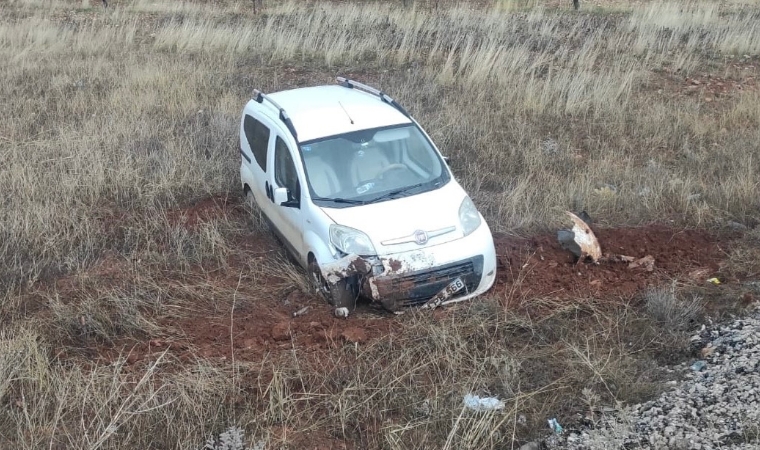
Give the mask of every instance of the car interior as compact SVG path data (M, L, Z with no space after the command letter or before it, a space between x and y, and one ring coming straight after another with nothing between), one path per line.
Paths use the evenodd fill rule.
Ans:
M415 137L410 138L409 130L390 129L377 132L372 136L355 141L340 137L308 144L301 146L301 153L311 187L317 196L326 198L335 197L351 198L373 190L381 191L422 182L439 176L442 169L435 164L429 150L418 144ZM386 132L384 136L379 134Z

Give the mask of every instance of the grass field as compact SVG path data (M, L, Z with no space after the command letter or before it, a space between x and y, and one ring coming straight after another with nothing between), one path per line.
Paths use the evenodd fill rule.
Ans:
M246 444L278 448L511 448L544 435L548 417L576 424L600 409L643 400L660 390L664 366L689 358L688 331L701 317L736 311L757 294L743 282L757 277L760 212L760 7L753 1L695 2L588 2L576 13L569 4L534 1L464 2L265 2L255 15L252 2L113 0L106 10L94 0L13 0L0 4L0 306L0 448L201 449L208 438L237 425L245 430ZM649 290L622 294L514 297L520 276L482 298L436 314L413 312L397 317L366 312L356 319L367 336L353 337L308 295L305 278L242 202L239 184L238 128L240 111L254 88L270 91L332 82L338 74L381 87L409 109L451 161L453 171L495 231L521 237L546 234L563 225L563 211L586 209L602 228L641 227L655 222L675 230L696 229L719 242L721 264L711 272L731 281L719 289L674 272L663 273ZM299 325L325 331L321 345L300 346L295 328L281 340L268 328L266 345L236 331L243 317L263 316L250 323L288 322L277 314L301 302L315 305L312 316ZM504 411L474 414L461 406L467 392L487 393L507 400ZM226 331L207 348L194 338L194 320L205 316Z

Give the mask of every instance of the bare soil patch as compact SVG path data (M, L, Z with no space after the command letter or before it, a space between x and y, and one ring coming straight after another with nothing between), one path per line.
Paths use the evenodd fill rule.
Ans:
M548 297L566 299L591 297L604 299L609 297L632 296L641 290L671 279L691 279L695 282L704 282L718 272L720 263L724 256L722 249L727 243L728 239L699 230L674 229L666 225L656 224L643 227L596 229L594 231L606 256L599 264L577 262L573 254L561 248L554 234L540 235L528 238L522 238L504 235L495 236L499 266L499 276L494 291L505 297L508 307L530 308L529 299L539 297ZM654 260L653 270L619 259L620 255L631 257L637 261L650 255Z
M115 339L112 343L90 342L88 347L73 353L111 362L121 356L130 364L137 364L167 350L184 362L198 357L221 361L256 361L295 349L316 355L346 345L361 345L398 330L403 320L364 301L347 319L334 317L331 307L322 300L289 285L293 281L284 275L272 274L252 280L246 278L250 261L256 259L265 261L283 254L281 246L271 234L254 230L228 237L238 248L227 260L227 268L207 270L199 266L188 272L165 272L152 282L164 286L171 295L183 296L181 285L205 285L208 292L223 292L208 300L197 294L173 300L179 306L170 313L150 317L161 332L141 339L131 335ZM676 279L700 283L717 274L730 239L704 231L677 229L659 223L643 227L595 229L606 257L598 264L577 261L573 255L560 247L554 233L525 238L499 234L495 237L499 266L496 284L489 294L499 297L505 307L533 314L539 308L530 302L537 298L565 299L569 302L579 298L616 299L634 296L643 289ZM170 220L191 230L219 217L244 224L249 213L239 198L210 197L167 214ZM129 263L112 258L105 258L84 277L80 274L56 280L52 286L60 295L76 298L91 288L84 280L100 279L98 286L130 283ZM655 267L631 267L631 263L611 255L624 255L637 259L652 256ZM305 308L306 312L296 317L292 314ZM142 311L148 317L152 311Z
M656 92L669 98L685 97L700 100L705 103L719 102L736 97L748 92L753 92L757 90L758 70L760 63L757 58L748 56L734 57L715 63L714 67L708 67L685 75L679 71L664 70L651 73L648 82L643 86L646 91Z
M190 361L197 357L221 361L258 361L267 356L297 348L301 351L315 352L337 348L345 344L364 343L393 331L396 321L366 305L359 308L347 319L333 317L332 308L317 298L297 294L298 304L310 306L310 311L303 316L292 317L293 307L275 298L268 302L258 302L232 314L228 311L221 311L212 316L201 313L182 318L165 318L158 322L163 328L165 337L139 341L125 341L111 347L98 349L99 356L107 360L114 360L120 355L127 356L127 363L133 364L163 352L168 348L182 361Z

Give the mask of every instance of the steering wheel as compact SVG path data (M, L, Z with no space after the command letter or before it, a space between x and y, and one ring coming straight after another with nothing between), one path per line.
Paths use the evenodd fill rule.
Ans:
M409 170L408 166L402 163L394 163L382 169L378 174L377 178L382 179L383 179L386 174L394 170Z

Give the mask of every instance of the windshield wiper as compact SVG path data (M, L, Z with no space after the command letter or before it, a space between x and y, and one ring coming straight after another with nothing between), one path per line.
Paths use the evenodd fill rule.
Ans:
M398 189L390 191L382 195L370 200L366 201L366 203L374 203L380 201L380 200L391 199L400 194L405 193L413 189L418 188L425 185L429 183L429 182L424 182L408 186Z
M362 200L348 199L337 197L338 198L320 197L314 197L311 199L316 200L325 201L329 201L337 203L349 204L362 205L368 202Z

